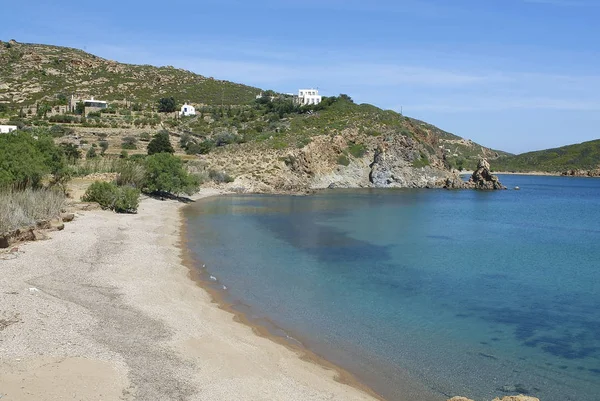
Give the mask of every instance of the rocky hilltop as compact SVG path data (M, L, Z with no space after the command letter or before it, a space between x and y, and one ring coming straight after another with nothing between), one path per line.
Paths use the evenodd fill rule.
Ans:
M102 58L77 49L47 45L19 43L11 39L8 43L0 41L0 102L14 103L27 106L41 102L55 100L59 97L74 94L81 97L93 96L104 100L125 102L136 102L142 104L151 104L163 96L172 96L185 101L210 104L238 104L252 100L261 89L203 76L170 66L160 67L126 64Z

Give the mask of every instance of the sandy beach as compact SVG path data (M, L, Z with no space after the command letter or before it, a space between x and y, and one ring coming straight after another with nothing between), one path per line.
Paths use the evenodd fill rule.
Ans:
M63 231L51 233L49 240L20 244L17 251L0 254L0 396L3 401L92 400L374 400L374 396L364 389L342 383L352 378L309 360L309 357L262 336L213 302L210 295L191 279L189 269L184 265L179 245L181 231L180 202L144 199L137 215L120 215L107 211L91 211L77 214L74 222L68 223ZM206 190L195 198L216 195L216 191Z

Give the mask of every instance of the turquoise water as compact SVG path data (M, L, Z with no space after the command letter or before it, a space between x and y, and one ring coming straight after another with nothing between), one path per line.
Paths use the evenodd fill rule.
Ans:
M199 202L185 209L189 245L197 265L206 264L206 276L213 275L217 287L226 286L226 299L255 320L279 328L319 354L347 368L390 400L413 399L444 400L446 396L461 395L485 401L506 394L527 393L548 401L600 401L600 179L551 177L501 176L501 181L509 187L520 186L521 191L369 190L332 190L305 197L248 195L218 197ZM407 397L407 383L412 383Z

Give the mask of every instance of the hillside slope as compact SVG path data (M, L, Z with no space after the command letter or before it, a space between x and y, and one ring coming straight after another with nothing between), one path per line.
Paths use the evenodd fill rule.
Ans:
M367 104L355 104L348 95L325 97L320 105L298 106L289 96L273 93L257 99L258 88L203 77L190 72L169 67L136 66L103 59L79 50L53 46L22 44L13 41L0 43L0 107L0 116L6 122L25 128L48 129L58 142L71 144L86 153L93 147L100 149L105 157L119 157L124 150L130 154L144 154L149 137L158 130L167 130L178 153L194 163L205 175L212 171L215 176L236 178L233 184L237 189L257 192L294 191L327 187L420 187L443 186L448 178L457 182L456 169L475 169L480 158L495 159L506 154L483 146L442 130L425 122ZM71 93L90 95L109 101L110 107L101 110L72 112L64 106L65 96ZM158 113L155 106L159 97L174 97L180 105L185 100L196 106L196 116L181 117L176 113Z
M531 172L535 171L553 173L561 173L567 175L591 175L586 172L592 172L600 168L600 139L546 150L530 152L514 156L502 157L494 161L494 170L499 171L524 172Z
M162 96L172 96L181 101L209 104L243 104L253 100L260 89L248 86L201 76L186 70L169 67L157 67L146 65L131 65L104 59L77 49L47 45L18 43L14 41L0 43L0 102L32 105L40 101L55 101L60 95L69 96L74 93L110 101L123 100L145 104L154 103Z

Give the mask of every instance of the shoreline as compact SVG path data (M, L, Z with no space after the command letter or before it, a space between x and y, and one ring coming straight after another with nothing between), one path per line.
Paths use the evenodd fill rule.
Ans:
M194 259L189 256L189 252L184 244L188 242L183 239L186 234L185 228L182 228L181 233L182 240L181 244L182 264L189 269L188 274L189 279L210 296L212 302L220 309L232 315L232 320L250 328L255 335L269 340L295 353L298 358L302 360L313 364L335 373L332 379L337 382L357 389L380 401L386 401L384 398L362 382L351 373L339 366L318 355L312 351L301 342L292 337L288 340L282 336L274 334L266 326L254 322L247 317L245 313L234 308L231 303L226 301L222 292L210 285L211 283L201 277L201 273L194 263ZM186 226L182 216L182 227ZM277 326L273 326L280 330L285 331ZM296 343L292 342L292 338Z
M76 221L68 224L63 231L52 233L50 240L19 244L17 252L0 254L1 286L0 303L8 306L0 312L0 319L11 323L0 329L0 387L4 401L35 400L41 401L76 397L92 401L109 399L252 400L347 400L364 401L383 398L342 369L305 349L292 347L236 312L218 304L216 294L199 284L185 258L184 228L181 212L183 203L143 199L137 215L121 215L101 210L78 213ZM205 190L194 196L194 200L221 194L221 191Z

